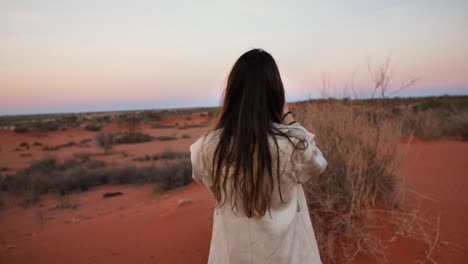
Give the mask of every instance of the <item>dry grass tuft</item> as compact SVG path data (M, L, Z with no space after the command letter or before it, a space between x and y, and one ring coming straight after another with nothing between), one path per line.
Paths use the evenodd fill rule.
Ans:
M428 221L420 216L419 209L408 212L403 203L405 195L402 191L396 171L400 157L399 143L402 129L402 119L391 118L385 107L376 102L371 106L362 105L356 106L352 100L332 100L315 104L307 103L296 106L297 118L304 126L317 135L317 144L330 164L324 173L306 183L304 189L308 198L311 216L323 261L327 263L351 263L360 254L386 263L386 248L399 237L406 237L420 241L427 245L427 251L423 261L430 263L433 259L433 253L439 244L438 232L429 231L434 227L434 221ZM390 239L381 234L384 230L393 233Z

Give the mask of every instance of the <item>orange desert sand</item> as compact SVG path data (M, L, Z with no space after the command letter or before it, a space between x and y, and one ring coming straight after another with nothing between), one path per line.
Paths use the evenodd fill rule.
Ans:
M207 263L211 233L214 201L205 187L192 183L185 187L162 193L154 192L154 185L108 185L94 188L87 192L70 194L62 198L79 206L74 209L53 209L59 202L59 195L52 194L41 197L39 204L25 209L18 206L8 206L0 211L0 263L201 263ZM435 254L440 263L468 263L468 230L465 226L468 222L468 201L466 197L468 185L468 142L442 141L428 142L413 140L399 170L401 178L409 188L430 198L423 203L422 213L432 217L441 213L440 239L452 243L448 246L442 246ZM8 166L11 172L26 167L32 159L51 154L58 156L58 152L46 153L39 147L31 146L29 157L19 157L19 152L10 151L24 141L33 142L37 141L51 145L64 143L73 140L77 142L84 138L94 138L95 132L73 129L44 134L33 132L19 134L9 131L0 131L1 150L0 155L0 166ZM183 130L175 128L152 129L142 126L143 132L155 135L188 135L192 137L173 141L153 141L148 143L121 145L116 146L112 155L96 155L96 158L112 162L132 162L133 158L162 151L166 149L188 152L188 147L207 128L191 128ZM388 253L388 263L413 263L424 256L424 247L415 242L401 239L391 246ZM71 157L75 152L85 151L96 153L103 152L92 144L86 149L74 146L59 150L60 158ZM102 194L110 191L122 191L124 195L107 199L102 199ZM358 257L356 263L375 263L375 260ZM104 129L112 132L117 129L113 124ZM204 121L200 118L194 118L192 122ZM121 154L125 150L127 157ZM143 165L151 163L134 163Z

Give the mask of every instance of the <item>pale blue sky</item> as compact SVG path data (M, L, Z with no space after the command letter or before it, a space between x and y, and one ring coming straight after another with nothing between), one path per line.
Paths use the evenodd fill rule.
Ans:
M409 96L468 93L468 56L467 1L164 1L44 1L0 1L0 114L102 110L214 105L219 102L225 78L237 57L250 48L264 48L276 58L285 83L289 100L303 99L309 93L314 97L320 96L321 77L327 73L338 93L350 81L352 73L356 71L355 84L364 97L370 86L366 63L378 64L391 55L394 68L394 87L403 81L417 76L422 80L400 96Z

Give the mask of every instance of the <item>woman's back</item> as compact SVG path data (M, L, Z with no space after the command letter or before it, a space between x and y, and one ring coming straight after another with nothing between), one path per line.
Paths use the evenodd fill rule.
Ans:
M315 144L315 136L299 124L287 125L272 122L272 126L288 134L291 141L283 137L276 136L277 148L271 135L268 140L273 160L275 160L279 151L279 178L277 174L277 164L273 162L274 182L269 211L262 217L255 218L245 216L242 200L242 193L237 193L236 198L230 198L232 187L231 182L233 170L231 168L226 176L226 169L223 167L223 177L227 177L226 202L221 206L216 207L214 211L212 240L210 248L209 263L321 263L305 197L301 184L311 177L319 175L328 164ZM222 129L217 129L200 138L190 147L194 181L204 185L211 190L213 186L212 174L213 170L213 157ZM295 149L295 145L299 143L303 139L307 144L301 149ZM231 199L238 199L233 209Z

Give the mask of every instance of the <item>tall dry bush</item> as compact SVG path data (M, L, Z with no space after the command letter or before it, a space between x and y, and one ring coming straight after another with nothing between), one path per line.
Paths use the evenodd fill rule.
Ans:
M388 246L399 237L406 237L421 242L427 246L422 263L433 262L433 253L440 243L438 227L435 222L419 215L419 208L408 202L406 187L400 184L396 171L401 155L405 152L399 150L401 134L414 135L417 128L409 124L414 124L402 115L401 106L389 104L387 97L410 87L417 82L418 78L403 83L396 89L390 86L392 69L389 58L383 64L375 66L367 65L372 83L372 100L363 101L346 99L338 100L330 97L330 79L323 82L322 95L328 99L316 101L310 101L297 105L297 118L304 126L317 135L316 141L328 162L328 168L323 174L307 182L304 187L306 193L322 259L326 263L351 263L359 255L366 255L372 258L378 263L388 263L385 252ZM465 134L467 122L460 121L451 129L460 134ZM424 109L441 105L431 103L417 109ZM456 99L461 102L456 109L464 109L463 99ZM353 82L354 74L351 83L351 91L356 100ZM380 95L381 99L374 99L376 95ZM387 232L384 237L382 231ZM421 197L416 198L421 201Z
M328 161L329 165L326 171L321 175L307 182L304 187L309 203L311 215L323 260L327 263L342 263L351 262L359 252L376 257L383 257L383 247L378 240L369 235L365 225L368 209L377 205L392 208L398 205L398 181L395 173L398 157L397 149L401 128L400 123L390 121L385 118L383 108L373 107L354 106L351 100L331 100L314 104L302 104L296 110L297 118L304 126L317 135L317 143Z

